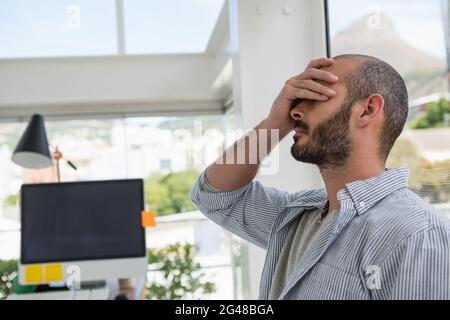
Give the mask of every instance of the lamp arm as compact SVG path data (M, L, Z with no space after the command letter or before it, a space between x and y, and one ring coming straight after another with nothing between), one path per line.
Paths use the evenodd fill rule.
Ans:
M49 148L54 149L53 154L53 158L56 160L56 164L57 176L58 182L61 182L60 170L59 161L62 159L66 160L66 161L70 167L76 171L77 169L77 168L74 163L64 157L62 153L57 146L54 148L49 144Z
M66 160L67 164L72 168L75 170L77 170L78 169L76 165L71 161L64 157L62 153L59 151L58 146L55 147L50 144L48 144L50 149L54 150L53 151L53 154L55 155L56 152L58 152L57 156L58 160L61 159L62 159ZM56 157L54 156L54 157L56 161Z
M69 160L66 159L66 161L70 167L71 167L75 170L77 170L77 168L75 164Z

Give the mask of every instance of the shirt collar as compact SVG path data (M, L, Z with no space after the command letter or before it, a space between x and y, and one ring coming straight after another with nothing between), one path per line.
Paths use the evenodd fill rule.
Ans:
M349 199L353 202L357 211L358 215L362 214L369 209L379 201L390 194L399 189L407 187L409 175L409 170L405 168L394 168L390 169L385 169L380 175L363 180L359 180L348 183L346 186L337 193L337 198L340 202L344 200Z
M327 204L328 200L327 194L325 189L316 189L318 190L314 190L307 195L299 198L291 202L286 205L288 207L314 207L323 210Z
M409 170L405 168L393 168L391 169L385 169L380 175L363 180L354 181L346 184L344 188L338 191L337 196L338 201L351 200L355 205L358 215L362 214L383 198L395 191L402 188L407 187L409 175ZM319 189L307 196L302 197L289 203L286 207L314 207L322 210L328 205L328 197L325 189Z

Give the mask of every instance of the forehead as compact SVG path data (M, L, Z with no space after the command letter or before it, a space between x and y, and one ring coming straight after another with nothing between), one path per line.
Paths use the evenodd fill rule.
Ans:
M360 62L353 59L341 58L334 60L334 61L331 65L326 67L322 67L321 69L335 74L336 75L341 79L343 79L349 74L356 70L357 68L360 64Z
M326 67L322 67L321 70L324 70L330 72L339 77L339 81L334 84L327 83L322 81L318 81L330 88L337 89L342 88L346 89L346 85L345 81L346 77L356 70L359 64L358 62L350 59L345 59L344 58L335 60L332 65Z

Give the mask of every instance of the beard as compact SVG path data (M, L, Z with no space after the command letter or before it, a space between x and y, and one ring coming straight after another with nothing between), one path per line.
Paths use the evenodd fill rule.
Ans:
M337 112L328 119L321 122L311 131L307 124L300 120L295 121L295 126L304 129L308 134L309 139L306 143L302 145L298 143L298 137L294 137L294 143L291 148L291 154L296 160L307 163L316 164L321 169L341 167L346 161L350 154L352 147L349 131L349 123L352 101L345 101Z

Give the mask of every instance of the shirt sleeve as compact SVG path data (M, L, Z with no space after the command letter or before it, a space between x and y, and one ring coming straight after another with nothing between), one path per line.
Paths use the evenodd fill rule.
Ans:
M200 175L199 180L199 185L201 190L204 191L213 193L222 192L224 191L215 187L209 183L206 177L205 171Z
M380 271L381 282L380 283L380 298L384 299L419 300L425 299L434 300L450 299L450 230L443 228L435 228L421 231L411 236L407 239L394 250L382 264Z
M211 189L211 185L206 184L204 172L197 180L191 192L191 199L203 214L216 223L233 233L266 250L272 226L276 217L285 206L289 198L289 193L273 188L264 186L260 183L255 181L239 189L226 192L215 189Z

